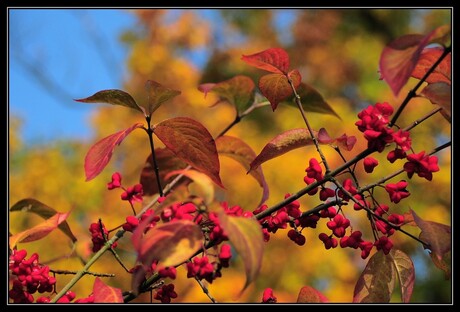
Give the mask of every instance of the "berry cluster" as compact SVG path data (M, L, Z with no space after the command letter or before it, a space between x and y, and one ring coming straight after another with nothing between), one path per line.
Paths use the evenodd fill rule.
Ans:
M91 224L89 230L91 234L92 238L93 248L92 246L92 251L95 252L99 251L104 245L106 243L108 236L108 232L103 223L99 219L99 222ZM118 242L114 242L111 247L116 249L117 243Z

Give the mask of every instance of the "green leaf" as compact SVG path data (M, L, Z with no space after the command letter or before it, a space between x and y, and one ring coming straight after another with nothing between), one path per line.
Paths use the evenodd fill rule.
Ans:
M258 275L261 268L263 255L264 245L262 230L260 224L255 219L251 218L232 216L227 215L221 208L217 213L221 225L238 254L242 259L245 267L246 277L246 281L241 293L255 280Z
M406 303L410 302L414 286L415 278L415 270L414 265L410 257L400 250L396 250L393 248L387 256L390 258L394 266L401 290L401 297L403 302Z
M93 289L94 303L124 303L123 297L121 289L108 286L98 277L96 277L93 285Z
M65 213L57 213L52 216L45 221L31 228L19 233L9 237L9 245L12 250L18 243L23 243L35 241L40 239L46 236L55 229L63 222L66 220L70 213L71 212Z
M147 266L151 265L153 261L159 261L163 267L179 265L194 255L204 244L204 239L200 226L189 220L179 220L157 225L142 236L146 226L150 221L148 217L135 230L132 237L133 244L138 254L138 260L143 264Z
M300 97L303 109L308 112L314 112L323 114L327 114L335 116L341 120L340 116L336 113L330 105L326 102L322 96L316 89L311 86L303 82L295 89ZM295 101L295 97L291 96L286 100L281 103L293 106L297 108Z
M154 133L165 145L169 149L178 157L196 169L209 176L220 187L224 188L219 175L220 169L220 165L216 148L215 142L208 130L199 122L187 117L177 117L162 121L154 127Z
M45 219L48 219L55 215L58 212L54 209L39 201L35 199L30 198L26 198L19 201L13 205L10 209L11 212L16 211L29 212L34 213L40 216ZM64 221L58 225L59 229L69 237L72 241L76 243L77 239L73 234L67 222Z
M252 79L243 75L239 75L232 78L222 82L216 83L208 83L200 85L198 89L204 93L206 98L207 93L210 92L214 93L219 96L220 100L213 105L216 105L222 101L226 101L232 105L234 105L238 113L239 114L243 112L247 107L251 105L254 99L254 93L255 85Z
M292 88L290 84L286 75L282 74L274 73L276 74L268 74L261 77L259 81L259 88L261 92L269 101L274 112L278 105L278 104L285 99L293 94ZM299 86L301 82L301 76L298 70L293 70L288 74L292 81L295 89Z
M426 221L422 219L412 210L410 210L413 215L415 222L421 230L419 238L423 241L429 244L429 248L434 255L439 259L437 260L442 260L445 254L451 251L451 227L446 225L431 221Z
M256 154L249 145L248 146L245 142L238 138L230 136L223 136L216 139L216 145L218 153L225 156L229 157L237 161L245 168L246 172L250 172L250 173L256 180L262 188L263 192L261 202L258 204L261 205L268 199L269 195L269 189L267 184L261 167L259 167L255 170L250 171L250 165L252 161L256 158Z
M144 111L145 115L151 116L154 111L160 107L162 103L170 99L175 97L182 92L165 87L157 82L152 80L147 80L145 87L148 95L147 105L141 105Z
M298 293L297 303L325 303L330 301L322 294L322 293L310 286L305 286L300 289L299 295Z
M364 270L361 274L355 286L353 299L353 303L387 303L391 300L391 295L394 289L396 276L395 268L390 257L385 256L383 252L379 251L370 258Z
M116 89L110 89L108 90L104 90L100 91L89 97L80 99L75 99L75 101L86 103L105 103L115 105L119 105L131 108L141 112L143 112L143 110L136 102L131 95L124 91Z
M210 204L214 199L214 188L212 180L206 175L200 172L191 169L189 170L177 170L173 171L166 175L166 179L172 176L181 174L185 176L194 181L200 188L201 192L198 192L201 198L204 200L205 204Z
M243 55L241 59L251 66L268 71L274 73L283 74L287 74L289 67L289 57L286 51L280 48L272 48L250 55Z
M261 164L269 160L284 154L294 149L314 144L308 130L304 128L299 128L286 131L277 136L268 143L265 146L257 157L251 162L250 167L250 171L257 169Z

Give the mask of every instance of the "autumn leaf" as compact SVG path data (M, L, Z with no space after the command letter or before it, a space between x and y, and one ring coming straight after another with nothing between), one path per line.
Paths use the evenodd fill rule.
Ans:
M108 90L104 90L100 91L89 97L80 99L75 99L75 101L86 103L105 103L115 105L119 105L131 108L141 112L143 112L143 110L136 102L131 95L124 91L116 89L110 89Z
M451 267L452 263L452 252L450 251L448 252L443 254L443 256L440 260L434 253L430 253L430 256L435 266L444 271L444 275L446 280L450 279L452 275L452 271Z
M379 251L370 258L364 270L361 274L355 286L353 298L353 303L389 303L395 285L396 273L393 265L389 258L385 256L383 252Z
M444 43L449 36L450 32L450 28L447 24L437 28L425 36L416 34L406 35L400 37L393 41L384 48L381 54L379 64L381 76L388 84L396 96L401 89L407 82L414 70L423 50L428 44L436 42L439 43Z
M413 215L415 222L421 230L419 238L423 241L429 244L429 248L436 258L441 261L445 254L451 251L451 227L446 225L431 221L426 221L422 219L411 209L410 211Z
M438 82L429 84L422 90L420 94L429 100L432 104L436 104L442 107L444 111L449 118L448 120L451 120L451 110L452 106L451 97L451 92L452 88L451 85L444 82Z
M262 198L259 204L259 206L263 204L269 197L269 189L267 184L261 167L250 171L250 165L252 161L256 158L256 154L249 145L248 146L245 142L238 138L230 136L223 136L216 139L216 145L218 153L225 156L229 157L237 161L245 168L246 172L249 172L256 180L262 188L263 190Z
M294 149L314 144L309 132L306 128L299 128L286 131L278 135L268 143L265 146L259 154L251 163L249 173L253 170L258 168L261 164L271 159L275 158L288 152Z
M268 74L261 77L259 81L259 88L261 92L269 101L274 112L280 102L284 100L288 97L294 93L286 75L282 74L274 73L276 74ZM292 81L294 88L297 88L301 82L301 76L298 70L292 70L288 75Z
M418 79L422 79L423 77L438 59L440 58L444 51L444 49L439 47L433 48L425 48L421 53L419 59L415 68L411 75L413 77ZM443 82L451 85L451 54L448 54L437 66L432 72L426 79L425 81L430 84L432 83Z
M401 298L404 303L409 303L411 298L414 286L415 278L415 270L414 265L410 257L400 250L395 249L393 248L387 256L390 258L395 269L396 275L398 279L401 290Z
M290 64L289 61L289 57L286 51L280 48L271 48L261 52L250 55L243 55L241 59L248 64L257 68L262 69L274 73L282 74L286 75L288 72Z
M179 265L191 257L203 246L204 242L203 235L199 226L195 223L189 220L179 220L157 225L142 236L146 226L151 220L147 218L137 227L132 236L133 244L137 252L139 261L146 266L150 266L153 261L159 261L163 267Z
M217 83L207 83L201 85L197 88L206 95L210 92L215 93L219 97L219 101L213 104L216 105L224 100L234 106L239 114L243 112L247 107L251 105L254 98L254 93L255 85L252 79L246 76L242 75L238 75L230 79Z
M322 293L310 286L303 286L300 290L299 295L298 293L297 303L325 303L330 301L322 294Z
M187 167L187 163L182 160L176 156L172 151L167 148L155 148L155 156L156 160L159 170L159 174L161 185L164 187L169 180L170 179L165 179L166 174L172 171L177 170L183 169ZM154 194L159 193L154 167L152 154L150 154L147 159L145 164L141 172L140 179L140 184L142 184L143 188L144 195L150 196Z
M196 169L207 175L218 185L223 188L224 187L219 176L220 169L220 165L216 148L215 142L208 130L199 122L187 117L177 117L162 121L154 127L154 133L165 145L169 149L178 157Z
M151 116L154 111L160 107L162 103L170 99L175 97L182 92L165 87L159 83L155 81L151 80L147 80L145 87L148 95L148 100L146 105L140 105L146 116Z
M217 213L221 226L240 257L241 257L244 264L246 275L246 281L241 293L255 280L258 275L262 265L263 252L264 248L264 244L261 226L255 219L243 217L227 215L224 210L220 209Z
M45 221L31 228L16 234L9 237L9 244L11 249L15 247L19 243L23 243L35 241L40 239L46 236L55 229L63 222L66 220L70 213L71 212L65 213L57 213L52 216Z
M93 285L93 289L94 303L124 303L123 297L121 289L108 286L98 277L96 277Z
M137 128L141 128L143 126L141 123L137 123L132 126L126 129L113 134L106 137L102 139L93 145L89 150L85 158L85 163L84 165L86 177L86 181L89 181L97 176L105 167L111 159L114 148L122 142L127 135Z
M341 118L325 100L321 94L315 88L308 84L301 82L297 88L296 86L296 90L300 98L304 111L309 112L314 112L323 114L327 114L335 116L341 120ZM292 95L282 102L288 105L297 107L293 93Z
M10 208L10 212L18 211L34 213L45 219L48 219L55 215L58 212L54 209L39 201L35 199L30 198L26 198L21 200L16 203ZM69 237L73 242L77 242L77 238L73 234L67 222L64 220L58 225L59 229Z
M202 173L195 170L189 169L191 170L176 170L171 172L167 174L165 178L167 179L175 175L181 174L195 182L199 186L201 191L197 193L199 193L200 197L204 200L205 204L208 204L212 202L214 198L214 188L212 180L206 175Z

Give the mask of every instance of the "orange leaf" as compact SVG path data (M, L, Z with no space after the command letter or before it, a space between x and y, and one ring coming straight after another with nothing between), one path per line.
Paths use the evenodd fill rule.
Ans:
M177 117L165 120L155 126L154 132L159 139L178 157L187 163L210 177L220 187L224 188L219 175L220 169L220 165L216 148L215 142L208 130L199 122L187 117Z
M261 69L274 73L283 74L287 74L289 67L289 57L286 51L280 48L271 48L261 52L250 55L243 55L241 59L250 65L255 67Z
M188 178L192 180L198 185L200 186L202 192L200 192L201 196L206 204L210 204L214 198L214 188L212 180L206 175L197 171L189 169L191 170L177 170L173 171L166 175L166 179L172 176L181 174Z
M302 287L298 295L297 302L298 303L325 303L330 301L322 294L322 293L310 286L306 286Z
M66 213L57 213L45 221L29 229L9 237L9 242L10 248L14 248L18 243L23 243L35 241L40 239L46 236L51 232L58 227L58 225L65 221L71 212Z
M279 103L287 98L293 94L292 88L290 84L286 75L282 74L274 73L276 74L268 74L261 77L259 81L259 88L261 92L269 101L272 107L272 109L274 112ZM288 74L292 81L295 88L297 88L301 81L301 76L298 70L293 70Z
M122 142L127 135L135 129L142 127L142 123L137 123L132 126L126 129L113 134L106 137L102 139L93 145L89 150L85 158L85 163L84 165L86 177L86 182L96 177L105 167L111 159L114 148Z
M438 82L429 84L421 91L421 95L430 100L431 104L436 104L442 107L447 116L451 119L451 112L452 107L451 96L451 89L452 89L451 85L444 82Z
M96 277L93 286L94 303L124 303L123 297L121 289L108 286L98 277Z
M428 48L424 49L420 55L418 62L411 75L411 76L420 80L438 59L439 59L443 52L443 48L436 47L434 48ZM428 83L444 82L450 85L451 83L451 54L448 54L426 79L425 81Z

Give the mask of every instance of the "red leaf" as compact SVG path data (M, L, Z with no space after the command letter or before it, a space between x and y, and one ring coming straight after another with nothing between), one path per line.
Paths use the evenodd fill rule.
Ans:
M284 100L292 94L293 94L292 88L286 76L282 74L268 74L261 77L259 81L259 88L261 92L269 101L272 107L272 109L274 112L279 103ZM298 70L294 70L289 73L289 76L292 80L294 87L297 88L301 82L301 78L300 74Z
M182 263L191 257L203 246L204 242L203 236L200 226L189 220L180 220L157 225L142 236L146 226L150 220L147 218L135 230L132 237L133 244L138 253L138 260L146 266L150 266L153 261L161 261L161 266L174 266Z
M241 291L241 294L250 283L254 281L258 275L262 265L264 245L262 230L260 224L255 219L251 218L232 216L227 215L223 210L218 210L218 217L221 225L238 254L242 259L245 267L246 277L246 281L244 286Z
M277 136L273 139L267 144L265 146L260 153L251 163L249 172L259 167L263 163L273 158L277 157L286 153L294 149L309 145L313 145L314 144L308 130L304 128L295 129L289 130Z
M48 235L52 231L57 228L59 224L60 224L66 220L70 213L70 212L65 213L57 213L45 221L29 229L9 237L9 246L12 250L18 243L23 243L35 241L40 239Z
M163 121L155 126L154 132L161 141L178 157L193 167L209 176L216 184L223 188L224 187L219 176L220 165L216 148L215 141L205 127L197 121L187 117L177 117Z
M421 52L420 57L416 66L414 70L411 75L411 76L420 80L438 59L439 59L443 52L443 48L436 47L434 48L426 48ZM428 83L444 82L450 85L451 83L451 54L448 54L426 79L425 81Z
M370 258L364 270L361 274L355 286L353 299L353 303L389 303L395 285L396 273L393 265L389 258L385 256L383 252L379 251Z
M289 67L289 57L286 51L280 48L271 48L255 54L249 55L243 55L241 59L250 65L255 67L261 69L274 73L287 74Z
M164 86L152 80L147 80L145 87L148 94L148 98L147 105L141 105L146 115L151 116L154 111L160 107L162 103L182 93L179 91L164 87Z
M442 107L447 116L451 119L451 109L452 105L451 98L451 89L452 89L451 85L444 82L433 83L429 84L421 91L421 95L425 97L431 101L431 103L436 104Z
M330 301L322 294L322 293L310 286L305 286L300 289L299 295L298 293L297 303L325 303Z
M127 135L135 129L142 127L142 123L137 123L132 126L126 129L113 134L106 137L99 141L91 147L86 156L84 165L86 177L86 182L94 178L103 170L110 160L113 152L114 148L122 142Z
M19 201L10 208L10 212L16 211L29 212L34 213L40 216L45 219L48 219L55 215L58 212L54 209L37 200L31 198L27 198ZM67 235L72 241L76 243L77 239L73 234L67 222L64 221L58 225L59 229Z
M124 303L123 297L121 289L108 286L98 277L96 277L93 286L94 303Z
M216 144L217 150L220 155L224 155L232 158L237 161L245 168L247 173L249 170L251 175L256 179L259 184L263 189L262 199L259 205L263 204L267 200L269 196L269 189L264 177L264 175L261 167L259 167L255 170L251 171L250 170L250 165L252 161L256 158L256 154L249 145L248 146L245 142L238 138L230 136L223 136L216 139Z
M450 27L442 26L430 32L427 36L419 35L406 35L398 38L386 46L383 50L380 59L379 64L381 76L389 85L395 95L397 95L401 89L406 83L410 77L419 59L421 53L428 44L435 42L444 42L447 36L450 32Z
M155 156L156 160L159 170L160 181L163 188L170 179L165 179L165 176L170 172L176 170L183 169L187 167L187 163L186 163L175 155L172 151L166 148L155 148ZM147 159L145 164L141 172L140 180L140 184L142 184L143 188L144 195L150 196L154 194L159 193L154 167L152 154L150 154Z
M330 105L326 102L322 96L316 89L309 85L302 82L296 89L297 92L300 97L303 109L306 111L319 113L333 115L341 120L340 116L334 111ZM297 107L293 93L286 101L282 101L289 105Z
M414 220L422 232L420 234L420 239L430 245L429 249L440 261L445 254L451 251L451 227L446 225L431 221L426 221L422 219L412 210L409 210L413 213Z
M142 108L137 104L130 94L121 90L115 89L108 90L104 90L100 91L89 97L81 99L75 99L75 101L87 103L105 103L115 105L119 105L127 107L132 108L141 112L143 112Z
M231 104L234 105L239 113L243 112L252 102L254 98L254 91L255 85L252 79L243 75L239 75L232 78L222 82L216 83L208 83L200 85L198 89L204 93L206 98L207 92L212 92L219 96L220 100L216 103L214 105L218 104L222 101L226 101Z

